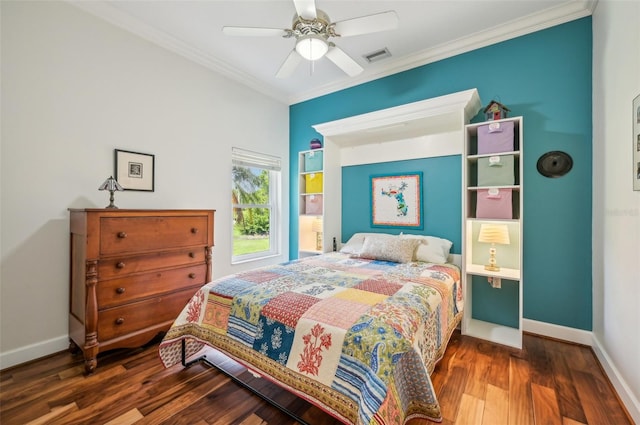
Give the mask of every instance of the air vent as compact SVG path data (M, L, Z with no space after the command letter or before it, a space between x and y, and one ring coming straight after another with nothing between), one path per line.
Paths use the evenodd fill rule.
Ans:
M388 48L385 47L385 48L378 50L368 54L362 56L370 63L375 62L389 57L391 57L391 53L389 52Z

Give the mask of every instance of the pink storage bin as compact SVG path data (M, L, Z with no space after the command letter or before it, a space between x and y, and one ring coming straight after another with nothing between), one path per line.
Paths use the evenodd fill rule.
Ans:
M514 121L507 121L505 122L494 122L478 127L478 154L487 154L514 151Z
M484 189L477 191L476 218L513 219L512 197L513 199L512 189Z
M323 195L310 195L305 197L305 214L318 215L323 215Z

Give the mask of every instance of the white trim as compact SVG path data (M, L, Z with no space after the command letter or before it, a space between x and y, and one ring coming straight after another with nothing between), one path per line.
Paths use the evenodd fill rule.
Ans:
M594 333L592 336L592 347L608 378L614 387L620 399L625 406L629 414L636 423L640 424L640 402L634 395L622 375L615 366L612 360Z
M586 345L591 346L592 342L592 332L563 326L529 319L523 319L523 331L566 341Z
M3 370L7 368L34 360L68 349L69 345L69 337L65 335L55 338L29 345L5 352L0 353L0 370Z

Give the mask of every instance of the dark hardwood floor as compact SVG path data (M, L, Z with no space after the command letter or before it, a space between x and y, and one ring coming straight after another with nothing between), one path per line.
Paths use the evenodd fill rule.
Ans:
M66 352L56 354L40 360L5 370L0 373L0 421L1 425L28 424L177 424L200 425L216 424L271 425L296 424L292 420L219 372L202 363L198 363L186 369L179 365L165 370L157 355L158 341L139 349L108 352L100 355L96 372L92 375L85 376L83 360ZM432 377L442 409L444 424L479 425L579 425L619 425L632 424L590 348L525 334L523 350L516 350L463 336L455 332L444 358L437 366ZM267 394L311 424L327 425L340 423L315 407L281 390L264 379L255 378L241 366L211 351L207 355L226 369Z

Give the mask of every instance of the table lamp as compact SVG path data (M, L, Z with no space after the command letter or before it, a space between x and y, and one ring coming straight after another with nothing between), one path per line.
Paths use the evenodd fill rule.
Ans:
M102 191L103 190L108 190L110 193L110 204L104 208L118 208L114 203L114 191L123 191L124 189L111 175L108 179L99 186L98 190Z
M508 226L504 224L482 223L480 229L478 238L478 242L485 243L490 243L491 245L489 252L489 264L484 266L485 270L494 271L499 271L500 267L496 263L496 244L503 244L508 245L510 242Z

